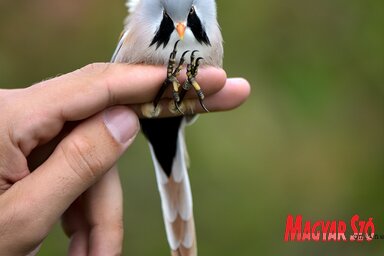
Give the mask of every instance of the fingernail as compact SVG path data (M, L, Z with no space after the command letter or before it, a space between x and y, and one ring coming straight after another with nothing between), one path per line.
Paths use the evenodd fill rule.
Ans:
M249 84L249 83L246 79L239 77L240 78L235 77L237 78L228 78L228 79L232 84L237 85Z
M104 122L106 126L116 141L123 144L127 143L135 137L139 130L139 125L137 116L134 112L127 108L122 106L114 107L109 109L104 112Z

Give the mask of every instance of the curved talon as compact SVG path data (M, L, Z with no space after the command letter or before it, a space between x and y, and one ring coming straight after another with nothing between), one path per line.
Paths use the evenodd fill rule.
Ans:
M198 68L200 64L199 62L205 58L200 57L195 60L195 65L193 66L193 70L194 76L197 76L198 70Z
M198 66L200 61L204 59L203 57L198 57L195 62L196 64L196 66Z
M195 50L193 51L192 51L190 59L192 66L195 62L195 53L198 52L199 52L199 50Z
M177 46L180 41L181 40L177 40L175 43L173 50L170 55L170 59L172 59L176 57L177 50Z
M185 55L190 51L188 50L184 52L181 57L178 65L176 69L175 70L175 75L179 73L178 72L183 68L181 68L185 61Z
M201 106L204 110L205 112L209 113L209 111L205 106L202 100L199 100Z
M179 104L176 102L174 102L176 108L181 115L185 115L185 114L180 108Z
M181 58L184 58L187 53L191 51L190 50L186 50L182 55Z
M193 52L192 50L191 56L194 56L195 53L200 51L198 50L194 50Z
M176 50L178 43L182 40L177 40L175 43L174 48L174 52Z

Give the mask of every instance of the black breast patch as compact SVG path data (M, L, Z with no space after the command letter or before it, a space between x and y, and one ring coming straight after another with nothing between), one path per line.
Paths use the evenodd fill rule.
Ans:
M178 134L179 130L183 117L182 116L178 117L165 118L151 119L140 119L142 131L152 146L156 157L158 161L168 178L171 174L174 159L176 155L177 147Z

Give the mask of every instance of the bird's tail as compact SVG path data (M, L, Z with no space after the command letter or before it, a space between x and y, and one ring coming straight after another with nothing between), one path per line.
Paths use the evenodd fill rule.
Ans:
M184 122L180 127L177 138L176 153L173 161L171 173L168 175L164 171L158 161L152 145L150 145L152 157L153 159L156 173L158 188L160 193L163 215L167 237L172 252L172 256L197 256L195 229L192 205L192 197L190 184L187 170L188 164L188 156L186 150L184 135Z

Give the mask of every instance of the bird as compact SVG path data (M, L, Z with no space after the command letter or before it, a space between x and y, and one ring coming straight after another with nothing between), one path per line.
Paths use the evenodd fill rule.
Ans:
M151 104L152 110L148 113L143 110L143 115L147 117L140 119L141 129L148 141L156 175L167 239L173 256L197 256L197 250L191 187L188 174L189 160L185 140L185 127L196 119L196 115L185 113L182 104L186 92L193 87L204 110L208 111L203 102L204 94L195 79L200 65L207 66L221 67L223 60L223 41L220 27L217 20L217 8L215 0L127 0L128 15L124 22L124 28L110 62L120 63L158 65L167 66L167 71L164 82L155 98ZM173 91L173 111L179 115L166 118L157 118L160 98L167 89ZM178 79L178 74L186 67L187 80L181 85Z

